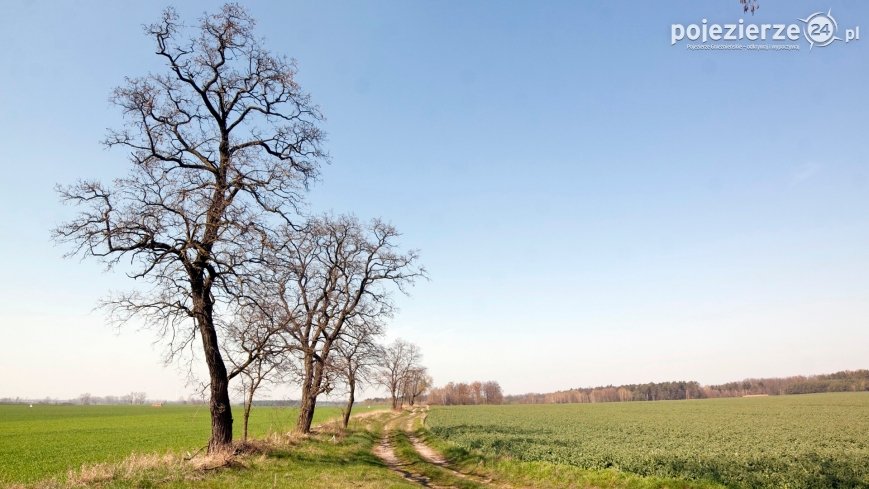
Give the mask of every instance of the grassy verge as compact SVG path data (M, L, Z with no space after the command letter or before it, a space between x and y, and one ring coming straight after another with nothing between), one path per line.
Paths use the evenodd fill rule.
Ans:
M236 454L220 456L201 456L188 460L182 454L170 453L163 455L131 456L122 461L87 465L64 476L23 485L8 486L17 488L56 489L76 487L120 488L255 488L272 487L313 489L343 487L351 487L364 489L385 488L399 489L416 487L382 464L372 453L373 445L379 442L385 417L376 415L354 421L346 433L327 425L310 436L274 436L245 445L237 445Z
M53 477L60 477L84 464L107 463L118 463L136 454L196 453L207 443L210 427L208 406L167 405L161 408L146 406L89 406L37 405L30 409L27 405L0 405L0 487L15 483L29 483ZM291 431L299 411L295 408L258 406L252 410L250 431L252 437L261 438L268 434ZM314 424L339 416L340 408L328 406L316 409ZM241 440L240 412L236 410L235 439ZM360 413L370 410L364 406L357 406L356 411Z

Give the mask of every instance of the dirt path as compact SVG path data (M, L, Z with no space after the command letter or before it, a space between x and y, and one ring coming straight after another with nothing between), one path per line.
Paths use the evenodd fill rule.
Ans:
M490 478L483 477L478 475L461 472L452 467L446 459L438 452L427 445L424 441L414 434L414 427L417 422L423 422L427 413L427 408L414 408L411 412L404 414L397 414L384 425L384 432L380 444L374 448L374 452L389 468L399 473L407 479L424 487L439 488L455 487L447 485L435 485L430 478L409 470L409 465L401 461L396 455L390 440L391 433L398 429L402 430L421 459L427 463L435 466L452 476L476 485L506 489L511 489L513 486L496 483Z
M387 422L384 426L383 435L379 444L373 450L375 455L385 463L387 467L403 476L406 479L423 487L432 488L445 488L449 486L441 486L433 485L428 477L412 472L406 468L406 464L402 463L395 454L390 438L390 433L395 430L396 425L400 420L400 414L395 418Z
M409 439L417 452L426 462L437 465L452 471L453 470L446 467L447 463L446 459L413 434L414 431L413 426L416 421L421 418L424 419L425 415L425 411L418 408L413 410L413 414L408 418L404 429ZM457 474L464 476L465 475L457 472Z
M485 486L496 487L504 489L509 489L513 487L502 483L495 483L492 478L484 477L479 475L461 472L452 467L446 459L438 452L429 446L422 440L413 433L413 417L406 426L408 437L417 453L425 460L429 463L435 465L457 477L472 481ZM414 410L414 415L424 423L428 408L419 408Z

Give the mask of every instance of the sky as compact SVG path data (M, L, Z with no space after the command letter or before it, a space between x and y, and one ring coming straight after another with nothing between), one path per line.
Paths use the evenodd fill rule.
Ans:
M822 373L869 367L869 144L865 134L869 102L869 5L863 2L762 0L756 15L743 14L737 0L645 2L412 1L255 2L248 6L269 49L298 60L298 81L323 111L331 161L308 195L309 209L384 218L399 227L404 247L419 249L431 279L394 298L400 309L387 333L419 344L435 383L496 379L507 393L544 392L573 387L686 379L711 384L752 377ZM49 230L74 213L58 201L54 186L84 178L112 179L130 168L124 153L100 146L107 129L121 127L120 112L108 103L109 92L127 77L164 70L141 26L157 20L164 5L153 2L71 2L11 1L0 17L0 159L4 184L0 202L0 397L59 398L145 391L153 399L177 399L193 392L181 363L164 364L160 340L142 324L115 328L95 306L109 291L128 289L133 281L93 260L63 258L68 249L51 242ZM801 37L798 51L697 51L670 40L673 23L795 23L818 11L834 15L840 30L861 26L866 39L811 48ZM210 3L180 2L175 7L190 22L212 7ZM292 396L293 387L281 386L264 396Z

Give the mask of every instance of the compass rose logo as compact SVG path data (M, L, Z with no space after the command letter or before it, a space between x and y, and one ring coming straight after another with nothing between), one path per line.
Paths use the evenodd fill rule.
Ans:
M826 14L822 12L816 12L812 14L805 19L798 19L805 24L803 31L805 38L810 44L810 49L817 45L819 47L824 47L829 45L836 41L841 41L842 39L836 36L838 25L835 19L831 14L831 9Z

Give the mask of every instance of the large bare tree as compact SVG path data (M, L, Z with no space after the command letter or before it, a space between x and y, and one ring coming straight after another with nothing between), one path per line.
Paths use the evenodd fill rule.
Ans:
M418 265L417 251L400 251L397 243L398 233L394 227L379 220L365 224L352 217L313 217L304 229L286 227L284 245L278 253L276 267L284 272L276 288L286 313L285 338L298 358L301 386L301 403L296 432L309 433L318 396L331 389L329 370L330 356L339 340L353 325L377 323L392 314L391 287L403 290L426 272Z
M267 247L274 222L291 222L307 182L316 175L325 155L321 148L320 113L297 83L295 62L268 52L254 33L254 21L242 7L230 3L213 15L204 15L196 26L188 29L173 9L166 9L160 21L145 28L155 42L156 53L166 64L166 72L128 79L110 98L126 115L127 127L109 133L104 144L128 150L132 167L128 175L108 184L87 180L58 190L65 201L82 207L79 216L55 229L55 239L75 243L74 253L101 258L111 267L123 260L131 277L148 281L152 287L148 291L123 294L107 301L120 316L143 315L166 337L170 357L198 336L209 375L211 426L210 452L228 446L232 439L232 418L228 389L229 379L241 372L239 368L228 371L221 353L222 340L215 326L215 316L241 292L249 265L256 264Z

